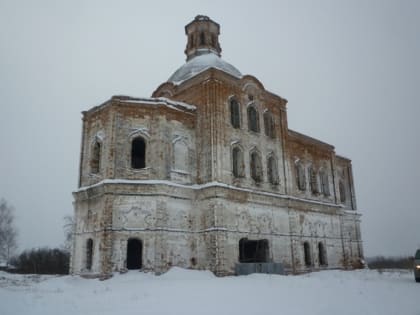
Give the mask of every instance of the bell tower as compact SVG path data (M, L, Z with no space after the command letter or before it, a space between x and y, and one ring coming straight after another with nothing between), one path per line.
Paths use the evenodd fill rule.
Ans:
M197 15L194 20L185 26L185 31L188 38L185 53L187 56L187 61L191 59L196 56L202 55L204 54L213 53L220 57L221 55L221 50L219 42L218 37L220 33L220 28L219 24L213 21L209 17L202 15Z

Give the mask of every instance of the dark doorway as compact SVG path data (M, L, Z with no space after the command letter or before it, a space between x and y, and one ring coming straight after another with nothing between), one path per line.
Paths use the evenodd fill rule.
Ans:
M308 242L304 242L304 256L305 266L310 267L312 264L311 252L309 243Z
M259 262L268 262L268 240L249 240L244 238L239 241L239 261L243 263L248 262L252 263Z
M141 240L135 239L129 239L127 243L127 269L131 270L134 269L141 269L142 265L142 244Z

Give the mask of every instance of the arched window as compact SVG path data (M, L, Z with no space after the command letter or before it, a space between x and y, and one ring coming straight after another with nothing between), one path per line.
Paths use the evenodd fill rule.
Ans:
M329 184L328 175L325 171L321 171L320 173L321 187L322 192L325 196L329 196L330 194Z
M230 102L230 108L231 120L231 124L233 128L240 128L240 107L238 102L234 99L233 98Z
M272 138L275 138L275 127L273 115L268 111L266 111L263 116L264 120L264 123L265 135Z
M93 258L93 241L92 239L88 239L86 243L86 268L87 270L91 270L92 266Z
M145 168L146 164L145 165L146 149L146 144L143 138L141 137L137 137L132 141L131 156L131 167L135 169L140 169Z
M232 164L233 176L237 178L242 177L244 177L244 163L243 154L242 150L238 147L234 147L232 151Z
M345 203L346 199L346 194L345 187L343 181L340 180L339 183L339 187L340 199L341 203Z
M263 178L262 167L260 155L256 152L255 151L251 153L250 166L251 172L251 176L254 180L256 182L261 182Z
M259 124L259 116L257 111L255 107L251 106L249 106L247 110L248 118L248 127L250 131L258 132L260 131Z
M297 163L295 166L296 174L296 180L299 191L300 190L304 191L306 188L306 181L305 170L302 164L301 163Z
M100 172L100 168L101 152L101 143L98 141L96 141L93 146L92 150L91 159L91 173L96 174Z
M268 181L273 185L278 185L279 183L279 178L278 173L277 162L273 155L270 155L267 161L267 171Z
M310 244L308 242L304 242L304 257L305 265L306 267L310 267L312 264L311 252L310 248Z
M319 192L317 173L312 166L309 169L310 182L311 192L314 194L318 194Z
M326 255L326 251L324 246L322 242L319 242L318 245L318 255L319 265L322 266L326 266L327 264Z

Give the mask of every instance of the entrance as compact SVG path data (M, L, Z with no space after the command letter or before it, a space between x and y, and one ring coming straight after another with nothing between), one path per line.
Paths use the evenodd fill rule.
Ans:
M136 269L141 269L142 265L142 241L138 239L129 239L127 243L127 269L131 270Z

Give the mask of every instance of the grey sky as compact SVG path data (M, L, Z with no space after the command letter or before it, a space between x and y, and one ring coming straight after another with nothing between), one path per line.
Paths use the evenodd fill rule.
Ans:
M420 159L419 130L420 105L417 93L420 88L420 1L233 1L62 1L0 1L0 195L16 207L20 249L42 246L59 246L63 241L63 216L72 213L72 193L77 187L81 129L81 111L101 103L116 94L147 97L185 61L184 50L186 42L183 27L198 14L208 15L221 25L222 57L244 73L256 76L267 89L289 100L288 107L289 128L335 145L337 154L352 158L358 207L362 215L362 230L366 256L413 254L414 248L420 245L420 216L419 201Z

